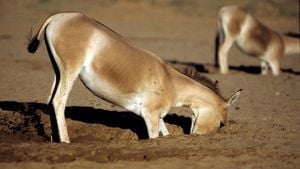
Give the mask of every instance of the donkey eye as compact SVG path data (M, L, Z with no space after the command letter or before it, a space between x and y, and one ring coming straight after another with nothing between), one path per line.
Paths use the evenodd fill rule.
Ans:
M220 122L220 128L224 127L225 126L223 122Z

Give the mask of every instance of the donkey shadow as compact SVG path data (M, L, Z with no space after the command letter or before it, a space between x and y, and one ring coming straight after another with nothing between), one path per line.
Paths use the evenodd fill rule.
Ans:
M229 70L230 69L238 71L242 71L247 73L260 75L261 73L261 67L259 66L249 66L242 65L238 66L229 66ZM293 69L289 68L281 68L281 72L287 73L295 75L300 75L300 71L294 71Z
M131 112L123 112L111 111L100 109L96 109L92 107L76 106L70 106L65 108L65 116L70 119L87 123L95 123L102 124L109 127L116 128L129 129L133 132L136 133L139 139L148 139L147 129L144 120L139 116ZM25 116L37 116L35 111L40 111L48 115L50 114L50 109L47 104L32 102L27 102L5 101L0 101L0 114L2 110L10 111L13 113L19 113ZM164 119L165 123L173 124L179 126L183 128L184 134L188 134L191 123L190 118L173 114L168 114ZM40 136L47 137L44 130L43 122L41 122L41 118L37 117L39 118L34 118L35 122L34 123L39 125L35 125L37 131Z
M176 69L180 70L181 69L180 66L184 66L186 68L191 68L201 73L214 73L218 72L218 68L217 68L212 64L208 63L204 64L195 63L191 62L187 62L172 60L170 60L166 62ZM246 66L245 65L235 66L229 65L229 69L232 70L243 72L251 74L260 75L261 73L261 67L259 66L252 66L254 65ZM300 71L296 71L290 68L281 68L281 70L282 72L291 74L296 75L300 75Z

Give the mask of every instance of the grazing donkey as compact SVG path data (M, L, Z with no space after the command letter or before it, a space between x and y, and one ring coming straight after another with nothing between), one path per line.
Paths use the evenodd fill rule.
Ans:
M261 58L261 72L264 76L268 73L268 69L270 65L273 75L280 75L280 60L284 55L293 54L300 54L300 46L299 37L297 38L284 35L274 31L264 25L255 18L245 10L238 6L226 6L221 9L219 13L218 24L218 31L216 41L216 45L215 66L218 67L220 63L220 69L221 73L225 74L229 72L228 68L227 57L228 52L234 41L239 48L239 49L245 53L254 56Z
M53 136L54 141L64 142L69 143L70 141L67 131L64 112L69 93L76 78L79 76L84 85L94 94L99 97L135 113L143 118L146 124L149 137L154 138L158 137L160 132L164 135L168 135L168 131L164 123L163 118L168 112L171 107L180 106L189 106L193 112L192 119L191 134L204 134L211 133L215 131L227 122L227 108L234 102L235 102L240 94L241 90L237 91L229 98L225 100L207 87L184 75L178 72L169 66L161 59L156 55L150 52L132 45L125 39L104 25L80 13L72 12L55 14L46 19L35 36L31 39L27 49L30 53L34 53L37 49L43 34L44 34L49 56L55 72L55 78L49 100L52 111L50 116Z

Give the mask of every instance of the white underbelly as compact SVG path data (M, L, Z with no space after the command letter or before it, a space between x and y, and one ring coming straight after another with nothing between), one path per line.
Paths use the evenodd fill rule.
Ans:
M81 80L88 89L95 95L103 99L119 106L135 113L139 115L141 113L144 101L143 93L136 93L124 94L116 87L115 87L108 82L104 80L98 75L89 68L85 66L81 69L80 76L79 76Z

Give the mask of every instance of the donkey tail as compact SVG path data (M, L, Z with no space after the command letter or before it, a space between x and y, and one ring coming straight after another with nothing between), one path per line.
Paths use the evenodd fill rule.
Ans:
M218 20L218 25L217 32L215 38L215 49L214 62L214 66L218 68L219 66L219 54L220 44L222 44L224 42L225 38L224 30L222 24L222 19L220 16Z
M27 47L27 51L31 53L35 53L39 46L41 39L43 32L44 34L45 29L49 23L59 15L60 14L57 14L53 15L47 18L40 27L38 31L35 36L32 36L32 29L30 32L27 37L27 39L29 42Z
M39 45L40 41L35 35L34 37L30 37L28 46L27 47L28 52L33 53L35 53Z
M219 66L219 55L218 57L219 53L218 55L219 51L220 39L220 33L218 30L215 37L215 48L214 63L214 67L218 68Z

